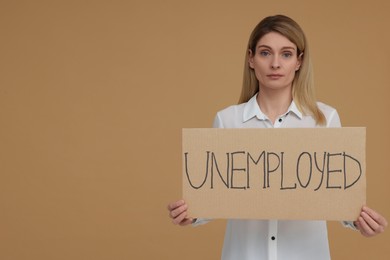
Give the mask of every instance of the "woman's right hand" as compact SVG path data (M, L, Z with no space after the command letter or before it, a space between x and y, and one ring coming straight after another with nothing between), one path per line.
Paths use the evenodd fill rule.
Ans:
M169 204L167 208L168 208L170 218L172 218L172 222L176 225L185 226L193 223L196 220L193 218L188 216L188 206L185 202L184 200L180 200Z

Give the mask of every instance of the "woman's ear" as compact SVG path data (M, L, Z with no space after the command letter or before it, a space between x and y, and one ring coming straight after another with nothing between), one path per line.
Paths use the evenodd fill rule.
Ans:
M296 71L298 71L299 70L303 60L303 51L298 57L297 62Z
M251 49L248 49L248 61L249 67L253 69L254 67L253 60L254 56L253 58L254 54L253 56L252 51Z

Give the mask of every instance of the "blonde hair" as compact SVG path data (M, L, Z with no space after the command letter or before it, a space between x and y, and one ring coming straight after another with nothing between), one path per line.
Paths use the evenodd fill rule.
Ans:
M313 78L313 72L308 45L304 32L296 22L287 16L281 15L265 17L254 29L251 34L246 51L243 79L243 84L239 103L245 103L259 91L260 86L253 69L249 67L249 63L250 53L254 54L256 51L256 46L259 40L266 34L270 32L276 32L286 37L297 46L297 56L301 56L302 61L300 68L296 73L292 85L292 93L293 99L299 109L303 114L313 116L318 125L324 125L326 122L325 116L318 107L316 101Z

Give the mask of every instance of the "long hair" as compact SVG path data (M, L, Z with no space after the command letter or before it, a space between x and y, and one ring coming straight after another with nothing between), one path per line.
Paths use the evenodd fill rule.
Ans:
M324 125L326 121L325 117L318 107L316 101L313 78L313 72L308 45L304 32L301 28L295 21L288 17L283 15L277 15L264 18L254 29L251 33L246 51L242 89L239 103L243 103L246 102L258 92L261 87L256 77L253 69L249 67L250 49L252 54L256 53L256 46L259 40L266 34L270 32L276 32L286 37L297 46L297 56L301 55L302 60L300 68L295 74L292 84L292 93L293 99L299 109L303 114L313 116L318 125Z

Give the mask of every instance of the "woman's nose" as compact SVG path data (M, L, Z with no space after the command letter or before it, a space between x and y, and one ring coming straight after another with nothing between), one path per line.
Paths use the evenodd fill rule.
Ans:
M271 66L272 69L276 69L280 68L280 64L278 58L276 57L274 57L272 61Z

